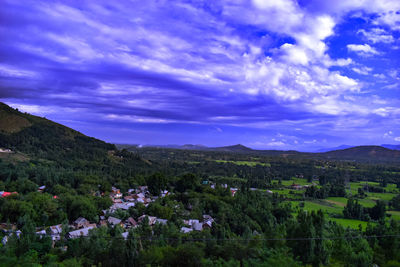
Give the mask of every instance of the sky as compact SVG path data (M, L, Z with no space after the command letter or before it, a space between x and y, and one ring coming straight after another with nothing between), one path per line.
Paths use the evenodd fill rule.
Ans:
M400 0L272 0L170 1L158 0L86 1L2 0L0 15L0 101L26 112L45 117L80 131L85 134L113 143L136 144L200 144L211 146L241 144L257 149L269 149L310 151L342 145L400 144Z

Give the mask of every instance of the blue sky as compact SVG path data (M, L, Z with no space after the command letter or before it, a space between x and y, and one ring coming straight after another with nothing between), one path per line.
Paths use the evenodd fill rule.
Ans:
M356 0L338 1L328 0L296 1L292 0L156 1L24 1L3 0L0 14L0 100L16 108L57 121L91 136L115 143L150 144L202 144L210 146L220 146L240 143L258 149L295 149L305 151L345 144L351 145L400 143L400 6L399 0Z

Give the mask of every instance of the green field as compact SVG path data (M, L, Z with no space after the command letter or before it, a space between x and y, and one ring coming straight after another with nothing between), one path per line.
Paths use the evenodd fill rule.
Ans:
M215 162L224 163L230 163L238 165L245 165L253 167L257 165L265 166L270 167L270 164L268 163L264 163L253 161L236 161L220 160L215 160Z
M368 224L367 222L358 220L341 218L330 218L329 220L336 222L338 224L342 225L342 226L351 228L355 229L359 229L359 225L361 225L363 230L365 230Z
M303 197L304 190L294 190L289 187L293 184L305 185L308 184L306 179L294 178L290 180L282 180L282 189L271 189L274 193L278 193L284 195L292 205L295 211L293 215L297 214L298 210L302 209L306 211L315 211L322 210L326 215L328 220L333 221L345 227L349 227L354 229L358 229L360 224L364 230L368 223L364 221L341 218L343 215L343 208L347 205L348 198L344 197L329 197L325 199L309 200L304 200ZM375 206L377 200L383 200L387 202L397 195L398 190L395 184L389 184L385 189L385 193L366 192L367 197L358 199L358 201L361 205L367 208ZM373 182L364 182L351 182L351 189L352 195L356 195L358 192L358 188L362 188L367 183L374 186L379 186L379 183ZM400 211L387 211L388 217L396 220L400 220ZM304 203L302 207L300 207L300 203ZM274 180L274 184L279 181Z

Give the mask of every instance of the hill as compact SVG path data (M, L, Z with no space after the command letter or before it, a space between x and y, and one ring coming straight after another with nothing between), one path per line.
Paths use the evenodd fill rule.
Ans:
M211 148L209 149L213 151L228 152L233 152L240 153L253 152L254 150L243 145L239 144L236 145L220 147Z
M350 148L355 146L345 145L340 145L340 146L328 148L322 148L315 151L317 153L322 153L331 151L340 150L341 150L345 149Z
M0 103L0 147L27 154L37 158L46 159L54 161L66 161L76 158L84 158L88 160L93 159L101 154L107 154L107 151L116 149L114 145L103 142L94 138L88 137L79 132L62 125L54 122L47 119L20 112L16 109L14 109L3 103Z
M389 149L396 150L400 150L400 145L385 144L382 144L381 146Z
M330 159L341 160L352 160L356 161L377 162L400 162L400 151L396 150L393 150L379 146L359 146L355 147L349 148L346 149L326 152L321 154L324 158Z

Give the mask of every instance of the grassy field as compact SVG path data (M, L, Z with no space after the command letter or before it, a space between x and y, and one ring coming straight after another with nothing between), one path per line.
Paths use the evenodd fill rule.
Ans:
M260 165L270 167L270 164L268 163L264 163L253 161L235 161L219 160L215 160L215 162L226 163L232 163L238 165L245 165L253 167L257 165Z
M307 200L303 201L302 196L305 190L293 190L289 188L293 183L303 185L309 184L306 179L294 178L290 180L283 180L282 183L283 188L279 190L273 188L272 191L283 195L291 200L289 201L295 209L294 215L301 209L308 211L313 211L322 210L328 220L333 221L345 227L349 227L355 229L359 229L359 224L364 230L368 223L364 221L350 219L340 218L343 214L343 208L347 205L348 198L344 197L329 197L325 199L315 200ZM367 196L362 199L358 199L358 202L363 206L367 208L373 207L376 203L377 200L383 200L388 202L400 192L394 184L389 184L385 189L386 193L380 193L366 192ZM353 196L358 193L358 188L362 188L367 183L374 186L379 186L379 183L373 182L358 182L360 183L351 182L351 191ZM387 211L388 217L396 220L400 220L400 211Z
M367 222L358 220L341 218L332 218L332 217L328 219L331 221L333 221L345 227L348 227L354 229L359 229L359 225L361 225L362 229L365 230L368 224Z
M293 184L303 185L307 185L311 184L311 182L307 182L307 179L301 178L292 177L290 180L283 180L281 181L283 186L291 186ZM277 183L279 181L277 180L272 180L272 181Z

